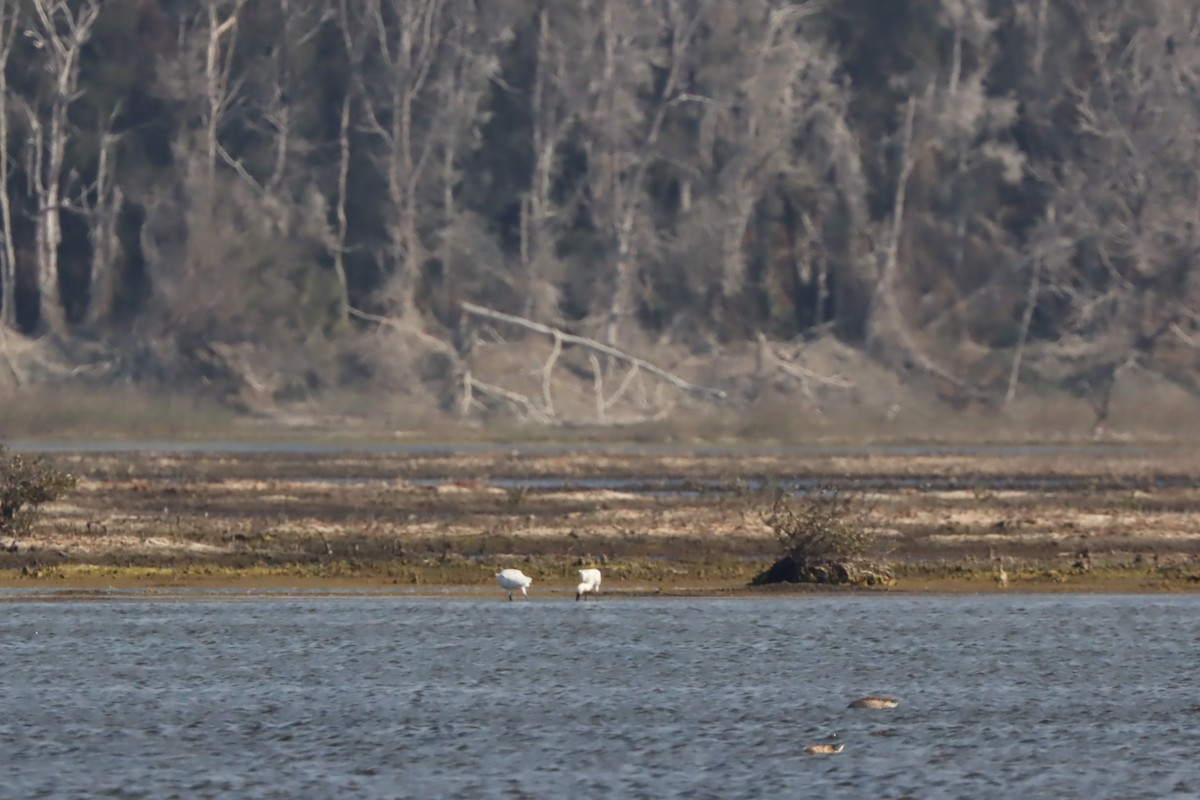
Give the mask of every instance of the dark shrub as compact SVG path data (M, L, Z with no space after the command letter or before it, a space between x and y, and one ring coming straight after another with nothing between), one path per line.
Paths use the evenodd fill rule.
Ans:
M752 586L779 583L848 584L863 586L889 585L894 582L888 570L855 563L866 555L876 539L867 524L870 508L859 495L832 489L821 489L813 493L793 496L781 490L776 492L771 509L762 513L763 520L772 529L784 552L774 564L752 581Z
M36 517L38 505L56 500L76 485L76 477L72 474L54 468L39 457L30 457L10 453L7 447L0 445L0 535L22 535L27 533Z

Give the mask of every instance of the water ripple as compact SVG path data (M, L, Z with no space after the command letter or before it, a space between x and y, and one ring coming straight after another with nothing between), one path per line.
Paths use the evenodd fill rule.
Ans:
M780 796L975 797L1190 797L1200 791L1200 717L1191 677L1200 647L1200 597L1026 597L1010 595L960 598L612 599L582 606L569 601L315 597L173 602L11 602L0 624L6 707L0 737L6 763L0 798L129 797L449 797L726 798ZM888 711L848 710L849 699L875 692L900 695L901 706ZM837 756L807 756L802 748L835 735L847 748Z

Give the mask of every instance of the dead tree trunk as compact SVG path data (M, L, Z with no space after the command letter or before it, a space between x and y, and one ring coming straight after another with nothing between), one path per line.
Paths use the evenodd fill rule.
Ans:
M101 134L96 179L93 189L94 201L86 211L90 229L89 234L92 250L87 317L88 325L95 327L103 325L111 314L117 286L116 265L120 244L117 232L117 223L124 201L123 192L114 179L113 150L120 137L111 133L112 119L110 118Z
M554 160L563 132L573 113L563 107L572 101L572 93L553 81L565 68L554 59L566 45L553 39L550 4L546 4L539 10L535 70L531 95L531 132L533 161L529 192L522 207L521 251L525 288L525 317L544 318L557 315L557 297L553 303L544 301L547 287L546 265L553 257L553 242L549 227L553 216L552 181L554 174Z
M346 211L349 172L351 153L350 128L351 112L351 92L347 90L342 107L339 128L339 159L337 183L336 225L335 240L332 245L335 274L338 282L339 296L339 319L348 320L349 312L348 280L345 267L345 255L348 227L348 219Z
M640 58L652 60L658 56L638 52L632 47L625 17L630 12L617 6L615 0L607 0L601 13L601 78L593 121L598 135L598 194L605 198L601 211L602 224L610 231L614 245L613 278L605 319L605 342L612 348L618 342L620 325L633 314L638 225L643 208L643 191L648 172L655 159L655 153L668 111L677 100L678 88L687 53L700 20L699 16L679 2L666 2L668 52L661 55L667 66L661 88L655 93L648 124L640 131L621 131L621 121L624 111L619 93L627 90L616 70L619 62Z
M12 211L8 192L9 176L9 90L6 73L7 66L19 24L19 0L0 0L0 225L3 237L3 247L0 251L0 327L16 328L16 257L12 234Z
M222 41L228 34L231 38L235 33L239 12L248 0L237 0L232 10L222 20L217 0L208 2L209 39L206 51L205 72L206 99L205 160L206 175L211 202L215 202L215 171L218 158L223 152L219 140L220 125L230 101L229 82L233 45L222 48Z
M356 93L361 100L365 131L375 138L371 156L384 179L389 219L383 253L388 282L385 295L393 317L414 323L418 320L417 301L418 280L427 253L420 232L421 190L431 166L431 152L435 137L420 130L418 108L422 101L434 104L428 93L444 42L446 0L370 0L356 5L342 1L339 11Z
M38 202L36 221L36 242L39 300L39 326L42 330L65 338L69 332L59 286L58 251L61 239L60 219L62 203L62 183L67 141L70 134L69 109L77 97L80 53L89 39L100 9L98 0L90 0L76 7L65 0L32 0L33 18L25 33L43 53L51 87L51 95L44 119L37 109L28 108L33 161L29 171Z
M891 222L883 252L880 257L879 281L871 301L867 323L868 344L876 357L894 367L913 369L946 385L958 400L985 400L982 394L973 390L933 362L915 341L902 313L898 296L899 250L903 236L908 185L917 157L914 145L914 131L918 102L917 97L909 97L901 134L900 163Z

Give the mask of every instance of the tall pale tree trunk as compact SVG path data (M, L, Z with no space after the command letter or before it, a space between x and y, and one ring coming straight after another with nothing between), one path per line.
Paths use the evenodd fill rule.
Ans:
M97 328L105 324L111 315L117 287L116 265L119 247L117 224L124 202L124 194L114 179L113 150L120 137L111 133L111 119L101 134L96 178L94 189L95 202L88 214L90 229L89 235L92 251L88 303L86 319L90 327Z
M223 154L219 138L220 125L230 101L229 82L233 44L222 47L222 40L228 35L231 39L235 35L239 12L248 0L236 0L232 9L222 18L218 0L209 0L207 11L209 20L209 39L206 51L205 72L206 105L205 116L205 166L208 183L206 189L210 194L210 201L214 201L216 160Z
M0 326L16 329L16 257L12 234L12 212L8 191L10 174L9 167L9 90L6 73L6 69L20 21L19 0L0 0L0 226L4 244L0 252Z
M71 104L77 99L80 55L100 11L98 0L75 4L62 0L32 0L33 19L24 33L42 53L51 93L44 120L40 109L28 108L33 161L30 165L31 182L37 195L36 236L39 300L39 325L42 330L64 338L70 333L59 287L58 251L61 240L62 181L67 144L70 133L69 112Z
M334 268L339 288L339 319L345 321L349 319L349 298L348 281L345 265L345 253L348 229L348 219L346 211L351 149L350 129L351 119L352 93L348 88L343 99L339 125L339 161L337 179L336 226L333 245Z

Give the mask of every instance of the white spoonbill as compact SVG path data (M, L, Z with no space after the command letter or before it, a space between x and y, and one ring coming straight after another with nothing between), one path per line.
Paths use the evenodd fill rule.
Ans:
M496 577L501 587L507 591L509 600L513 601L513 592L519 589L524 596L527 596L527 589L532 583L532 579L528 576L518 569L509 568L496 573Z
M600 569L591 568L587 569L582 569L578 571L580 580L576 590L576 601L582 599L585 594L590 593L599 594L602 578Z

